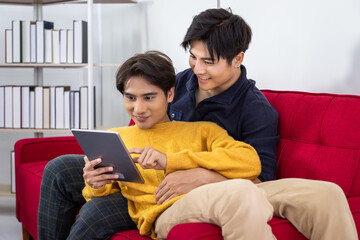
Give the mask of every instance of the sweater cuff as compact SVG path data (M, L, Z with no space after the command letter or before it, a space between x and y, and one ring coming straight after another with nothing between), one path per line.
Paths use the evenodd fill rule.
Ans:
M97 189L92 187L85 181L85 187L83 191L83 195L86 199L87 201L92 199L96 197L102 196L107 192L107 188L106 185L103 186Z

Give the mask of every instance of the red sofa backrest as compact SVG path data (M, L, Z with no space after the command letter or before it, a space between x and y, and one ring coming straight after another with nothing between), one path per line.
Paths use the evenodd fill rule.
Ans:
M281 91L264 90L262 91L269 101L271 105L275 107L279 115L279 124L278 129L280 136L280 140L277 147L277 159L278 165L277 178L287 178L294 177L329 181L338 184L343 190L347 197L360 196L360 168L359 164L360 158L360 96L341 95L331 94L318 94L301 92Z

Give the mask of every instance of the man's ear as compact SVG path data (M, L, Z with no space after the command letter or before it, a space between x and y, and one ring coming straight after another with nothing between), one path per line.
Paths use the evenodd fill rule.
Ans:
M244 52L241 52L239 53L235 56L233 60L235 67L240 68L241 65L243 61L244 57Z
M175 87L173 87L168 91L167 96L168 103L171 103L173 101L174 95L174 91Z

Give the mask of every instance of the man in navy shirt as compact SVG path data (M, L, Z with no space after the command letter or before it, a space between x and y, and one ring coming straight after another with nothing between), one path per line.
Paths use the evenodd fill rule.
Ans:
M279 217L286 218L302 233L309 239L357 239L357 231L345 196L340 187L332 183L302 179L285 179L275 180L276 162L276 145L279 138L277 132L278 114L255 85L255 81L247 79L245 68L242 64L245 52L251 40L251 29L241 17L223 9L209 9L195 16L186 34L182 45L185 49L189 49L189 64L191 68L178 74L175 89L174 99L168 110L169 115L172 120L192 121L212 121L226 129L235 139L249 143L256 149L260 157L262 168L261 174L254 182L254 187L263 189L266 193L269 201L274 208L274 215ZM167 176L159 186L154 198L160 203L182 194L186 193L200 186L225 180L223 176L205 169L193 169L184 171L179 171ZM184 216L176 221L172 219L176 212L175 207L161 215L161 226L165 226L169 229L178 223L187 222L188 217ZM262 208L255 203L243 210L244 222L254 218L247 209ZM250 193L244 190L244 194L251 198ZM270 237L264 235L263 239Z

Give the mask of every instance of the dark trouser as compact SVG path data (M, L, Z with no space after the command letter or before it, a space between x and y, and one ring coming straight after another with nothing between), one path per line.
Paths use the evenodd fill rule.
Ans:
M86 203L82 195L82 190L84 186L83 172L84 162L82 155L64 155L51 160L45 167L42 180L38 216L38 240L45 240L72 239L110 239L113 233L130 229L135 229L136 226L129 216L127 206L127 201L120 193L94 199ZM78 209L84 203L77 217Z

